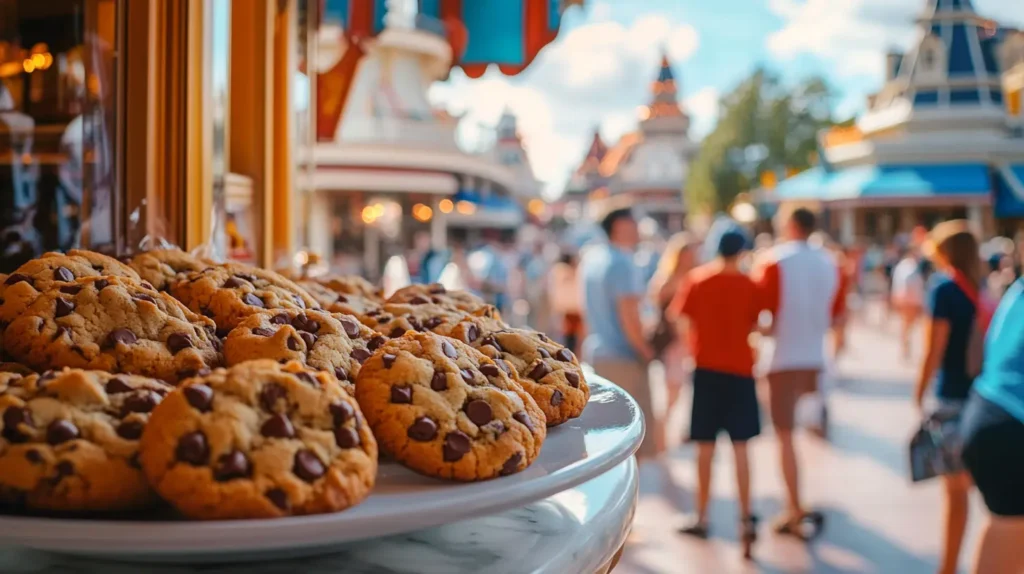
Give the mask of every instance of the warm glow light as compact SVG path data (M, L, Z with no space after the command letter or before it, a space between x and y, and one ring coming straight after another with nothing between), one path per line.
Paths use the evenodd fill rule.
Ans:
M26 73L32 73L36 67L34 63L31 59L25 59L23 62L23 68Z
M475 213L476 209L476 205L468 201L462 200L457 203L455 207L457 212L463 215L471 215Z
M536 217L540 217L544 213L546 206L542 200L538 199L533 199L528 202L527 208L530 214Z
M417 220L424 223L430 221L433 215L433 211L431 207L421 203L419 203L413 206L412 211L413 217Z
M454 208L454 205L451 199L443 199L438 203L438 208L443 214L447 214L452 212Z
M368 205L363 208L361 215L363 222L367 224L372 224L383 215L383 206L379 204L372 205Z
M43 69L45 67L46 59L44 54L33 54L30 58L35 68L39 69Z
M53 61L53 57L51 53L46 52L42 54L43 58L43 62L42 69L48 69L52 65Z

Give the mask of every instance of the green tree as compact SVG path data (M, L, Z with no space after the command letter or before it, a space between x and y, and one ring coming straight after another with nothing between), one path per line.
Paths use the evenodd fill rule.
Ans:
M821 78L811 78L795 86L784 85L777 76L760 68L721 99L719 120L713 131L707 135L692 165L686 187L692 211L715 212L727 208L740 193L746 192L759 185L761 174L768 170L781 174L788 168L804 169L810 166L816 154L818 132L835 124L832 113L834 95Z

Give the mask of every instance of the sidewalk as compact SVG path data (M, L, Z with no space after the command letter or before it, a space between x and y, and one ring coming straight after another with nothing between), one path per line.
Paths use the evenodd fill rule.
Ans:
M645 463L641 469L641 495L631 541L615 574L714 574L758 572L771 573L876 573L923 574L935 571L940 539L941 499L937 482L912 487L905 472L906 444L916 422L916 413L910 402L913 368L901 362L894 328L886 332L877 326L851 327L847 354L839 363L840 378L829 396L831 423L829 443L804 434L797 445L803 461L802 486L806 501L827 514L825 534L810 546L770 533L770 522L784 504L783 486L777 460L777 445L769 427L751 446L755 512L763 519L754 563L745 563L740 556L732 459L728 443L721 439L716 455L711 513L712 538L705 542L676 535L673 525L679 513L692 511L692 490L696 481L692 448L685 444L675 449L663 463ZM965 571L973 553L977 532L985 511L977 494L972 500L971 520L961 562ZM689 388L682 393L688 399Z

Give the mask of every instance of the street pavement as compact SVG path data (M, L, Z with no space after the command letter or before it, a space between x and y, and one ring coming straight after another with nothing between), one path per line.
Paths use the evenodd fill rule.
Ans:
M696 478L693 447L684 444L674 447L665 459L641 464L641 491L633 531L615 574L836 573L888 573L911 574L935 572L938 558L942 510L941 495L937 482L911 485L906 468L906 444L919 418L910 400L914 368L900 359L895 328L862 323L851 326L847 352L839 361L828 395L831 428L827 442L803 432L797 444L803 463L803 491L809 504L827 514L824 534L810 545L771 533L770 523L784 505L783 485L777 459L777 445L768 423L762 436L751 443L752 475L755 511L761 518L760 536L752 562L743 561L737 538L737 509L731 452L724 438L718 443L714 468L710 540L700 541L674 533L679 514L691 512ZM977 494L972 494L970 523L961 560L964 573L970 563L985 510ZM672 435L682 436L688 423L688 385L673 417Z

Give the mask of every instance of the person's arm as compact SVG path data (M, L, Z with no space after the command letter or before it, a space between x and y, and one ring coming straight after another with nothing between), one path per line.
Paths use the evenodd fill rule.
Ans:
M847 306L847 296L849 285L849 279L842 266L838 267L838 281L836 290L831 309L832 326L841 325L846 316Z
M647 362L651 361L655 358L655 354L644 335L640 314L641 296L634 294L621 295L617 300L618 312L622 328L627 340L636 353Z
M914 402L920 409L923 405L925 397L931 382L938 369L947 347L951 328L948 320L940 318L928 317L925 322L924 328L925 340L925 354L917 378L914 391Z
M781 279L778 264L775 262L771 262L760 267L754 274L754 280L757 286L757 291L759 312L764 311L771 313L773 323L780 304L780 285ZM770 327L767 327L764 331L770 331Z

